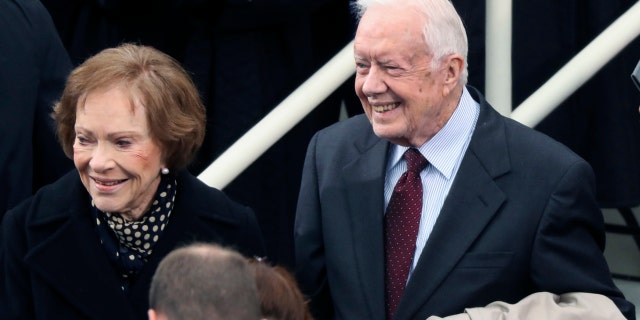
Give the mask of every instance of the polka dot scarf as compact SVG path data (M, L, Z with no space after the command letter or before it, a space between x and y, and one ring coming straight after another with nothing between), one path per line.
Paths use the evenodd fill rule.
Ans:
M93 212L100 241L110 260L121 273L123 291L127 291L130 282L146 263L165 227L168 222L174 204L177 182L163 175L161 181L149 211L138 221L127 221L116 213L104 212L96 208L92 201Z

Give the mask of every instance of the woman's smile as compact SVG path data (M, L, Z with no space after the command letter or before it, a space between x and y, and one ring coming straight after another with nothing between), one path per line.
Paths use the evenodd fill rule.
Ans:
M97 178L91 177L94 183L94 185L99 191L104 192L113 192L117 190L124 182L128 181L128 179L121 179L117 180L113 179L109 179Z

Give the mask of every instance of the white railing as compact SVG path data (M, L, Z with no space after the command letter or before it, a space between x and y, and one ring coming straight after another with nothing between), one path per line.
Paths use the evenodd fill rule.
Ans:
M531 127L535 126L587 81L608 62L640 34L640 2L637 2L591 42L535 92L515 109L511 114L511 118ZM630 75L632 70L628 70Z
M355 71L353 59L353 41L347 45L327 63L216 159L213 163L197 177L210 186L222 189L226 186L325 99L349 78ZM512 118L532 128L552 111L640 34L640 1L622 15L510 114ZM497 95L493 98L499 100L502 108L511 105L511 94L509 89L508 97L500 97L498 90L491 90ZM509 67L508 75L509 81L508 87L511 88ZM504 17L505 11L496 13ZM502 48L501 54L505 54L506 48ZM489 76L486 81L495 81ZM486 40L490 43L498 41ZM498 68L492 65L491 69ZM506 113L503 108L502 113Z
M485 90L484 94L486 98L498 112L505 116L509 116L512 110L512 10L512 0L486 0L485 61Z
M225 187L300 121L340 86L355 72L355 65L353 55L353 42L351 42L299 87L223 153L197 177L209 185L221 189Z

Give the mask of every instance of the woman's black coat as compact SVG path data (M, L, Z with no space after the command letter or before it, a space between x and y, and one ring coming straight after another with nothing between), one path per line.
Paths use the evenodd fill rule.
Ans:
M131 286L128 295L124 294L120 287L119 273L110 263L98 239L90 209L90 197L81 183L77 171L72 171L55 183L43 188L33 197L8 212L2 224L1 236L0 277L0 319L147 319L148 295L151 279L161 259L173 249L195 241L219 243L227 247L235 248L247 256L264 255L264 243L255 217L251 209L233 202L219 190L211 188L184 171L177 178L178 186L174 208L169 222L157 244L152 255Z

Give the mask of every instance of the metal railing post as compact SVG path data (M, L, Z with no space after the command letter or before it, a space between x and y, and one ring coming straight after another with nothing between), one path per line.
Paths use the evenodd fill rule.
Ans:
M512 0L486 0L485 63L485 95L487 99L497 111L506 116L510 115L512 111Z

